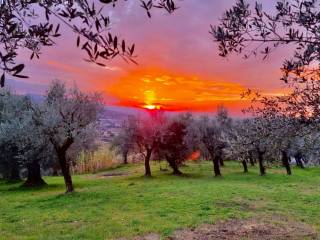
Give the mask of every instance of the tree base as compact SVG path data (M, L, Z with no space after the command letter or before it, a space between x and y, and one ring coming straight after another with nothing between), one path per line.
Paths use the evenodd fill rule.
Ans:
M74 190L70 191L67 191L63 194L67 195L75 193L74 192Z
M22 187L29 187L27 188L32 187L30 188L35 187L40 187L47 186L47 183L41 178L42 179L32 180L26 180L22 185Z
M180 171L174 171L172 174L175 176L181 176L184 174Z
M7 179L6 183L11 184L19 183L22 182L22 179Z

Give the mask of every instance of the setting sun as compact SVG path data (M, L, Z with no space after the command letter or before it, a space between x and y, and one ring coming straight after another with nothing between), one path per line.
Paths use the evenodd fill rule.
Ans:
M152 110L157 110L161 109L169 111L183 110L200 111L210 111L220 104L231 105L237 102L237 103L242 102L240 95L245 89L245 87L237 83L228 82L217 79L213 80L200 79L194 76L186 76L183 74L165 74L158 70L150 70L130 73L117 81L112 86L107 88L107 93L120 100L117 105L141 108Z
M144 93L144 105L142 105L142 108L150 110L160 110L161 108L161 106L157 104L155 104L156 100L157 100L156 95L154 90L145 90Z
M149 110L160 110L161 108L161 106L159 105L155 105L149 104L151 105L144 105L141 107Z

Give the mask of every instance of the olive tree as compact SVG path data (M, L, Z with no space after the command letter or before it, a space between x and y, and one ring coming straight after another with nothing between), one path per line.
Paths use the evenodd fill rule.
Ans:
M144 157L145 176L151 177L151 172L150 163L152 155L159 147L162 132L165 121L163 115L160 113L158 114L154 112L154 114L144 118L137 119L137 129L134 138L135 144L139 153Z
M28 124L28 121L30 116L28 113L30 109L31 102L28 98L16 95L9 89L2 89L0 93L0 153L0 168L3 176L11 180L20 180L20 175L21 165L19 159L19 136L21 136L21 132L20 129L24 129Z
M98 122L98 115L102 107L102 102L100 94L89 94L82 92L76 87L68 89L64 83L58 81L54 81L47 92L45 102L40 106L39 110L35 110L34 117L35 123L41 127L42 132L49 140L55 150L64 179L66 187L66 193L72 192L74 191L70 169L70 162L67 157L67 153L70 148L75 142L77 138L81 136L84 132Z
M295 156L298 166L303 166L301 159L303 155L303 152L309 152L310 150L307 139L312 139L316 142L319 130L319 120L318 113L319 109L318 98L318 87L319 85L316 80L309 80L304 83L292 84L292 91L281 96L264 96L256 92L248 91L245 95L251 97L252 105L247 111L268 123L269 129L269 134L266 136L271 139L269 147L272 147L274 152L280 151L282 163L286 168L288 174L290 175L291 171L289 162L290 158L290 154L297 155Z
M221 130L221 139L225 144L225 148L227 145L227 139L232 132L233 120L229 115L227 108L226 108L222 105L221 105L217 107L216 121L218 125ZM224 166L224 157L223 155L220 159L220 165L223 166Z
M288 175L291 172L287 163L287 151L294 142L296 138L304 138L305 135L314 136L318 132L319 126L319 82L320 62L319 45L320 41L319 32L320 23L319 18L320 10L320 0L310 0L276 1L274 12L267 12L261 3L256 2L254 6L252 6L244 0L238 0L233 7L225 12L219 24L211 27L211 33L215 41L219 43L220 56L226 57L231 53L241 54L246 58L253 56L262 55L264 59L281 47L287 46L292 52L291 57L285 59L281 69L283 73L282 80L291 88L290 92L282 96L272 97L261 96L260 94L253 93L254 97L253 102L258 102L257 106L250 108L260 118L273 118L274 125L270 133L274 135L276 141L272 142L281 153L282 163L287 166ZM302 154L300 149L296 154L300 167Z
M180 175L183 173L179 170L179 166L186 161L191 152L186 139L188 128L192 120L192 115L188 114L182 114L177 116L169 118L166 123L162 131L161 138L159 146L159 150L160 156L163 156L165 158L169 165L173 170L173 175Z
M119 133L115 136L114 137L111 142L111 147L116 149L117 153L122 155L124 165L128 163L128 155L130 151L134 151L135 145L135 137L137 129L137 122L135 118L133 117L129 117L128 119L121 124L121 127Z
M263 118L256 117L247 119L239 120L234 127L232 135L230 135L229 139L228 147L234 156L237 156L244 166L244 170L246 170L246 164L244 161L254 162L254 157L258 160L260 175L262 176L266 174L266 170L265 165L266 160L265 155L269 149L270 143L273 140L270 136L270 126L268 122Z
M248 171L248 167L247 165L248 161L253 165L254 165L253 154L254 150L253 148L253 144L249 144L249 140L247 139L248 135L248 129L246 126L246 121L242 120L238 120L233 122L232 126L232 130L229 135L228 133L227 140L228 144L227 145L226 151L228 156L233 159L241 162L243 166L244 172L247 173Z
M213 162L214 168L214 176L221 176L220 166L222 157L222 152L226 145L222 138L222 130L217 122L215 118L210 118L207 116L202 116L194 121L195 127L193 127L194 135L195 136L194 141L197 142L202 152L207 152L211 158Z
M9 90L5 90L1 92L0 100L2 107L0 129L1 134L0 138L1 158L1 164L4 173L10 173L9 179L19 179L21 169L27 169L27 178L23 186L40 186L46 184L41 176L41 165L48 159L47 155L50 149L50 144L48 144L48 138L42 134L39 127L33 122L33 109L37 107L28 97L20 96Z

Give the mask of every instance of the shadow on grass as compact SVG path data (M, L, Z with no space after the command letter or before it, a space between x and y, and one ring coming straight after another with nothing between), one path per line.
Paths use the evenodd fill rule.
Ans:
M12 180L0 179L0 186L3 185L7 186L10 185L15 185L20 183L22 184L25 182L22 180Z
M17 186L8 188L5 190L0 190L1 191L8 191L25 192L31 192L45 190L54 190L61 189L62 184L50 184L39 186L32 186L34 187L28 186L23 186L24 182L22 182Z
M61 208L66 209L72 211L77 211L80 209L87 209L91 207L94 208L100 206L108 205L117 198L121 199L122 194L121 192L117 193L110 194L109 192L99 191L101 192L94 192L90 191L82 192L75 190L74 192L66 194L63 192L57 194L44 196L33 201L32 203L43 210L48 210L52 209Z
M200 173L181 172L183 173L179 175L176 175L171 172L168 173L164 175L167 176L171 176L171 177L179 179L179 178L184 179L200 179L204 177L206 177L206 176Z
M94 174L106 173L115 171L116 173L118 170L127 169L132 169L132 166L133 168L135 164L130 163L126 164L122 164L124 163L114 166L108 168L102 169L93 173Z

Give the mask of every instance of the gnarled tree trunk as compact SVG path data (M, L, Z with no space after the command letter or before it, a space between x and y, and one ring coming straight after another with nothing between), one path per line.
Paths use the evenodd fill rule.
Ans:
M220 156L213 153L211 155L214 167L214 173L215 177L221 176L220 167L220 161L219 163Z
M123 155L123 162L124 164L128 164L128 152L124 152Z
M304 169L305 168L303 162L301 158L300 159L296 159L296 162L297 166L301 168L302 169Z
M166 159L170 166L173 170L173 175L178 175L176 176L182 175L182 173L179 169L176 161L174 160L176 159L171 158L168 156L166 156Z
M66 189L66 193L70 193L74 191L74 189L71 175L70 170L70 168L66 158L66 152L67 151L62 150L58 151L58 156L61 169L64 178Z
M219 161L219 163L221 167L226 166L224 165L224 161L222 157L222 156L220 156Z
M242 160L243 170L244 168L244 173L247 173L248 171L247 163L246 160Z
M288 158L287 152L282 150L281 152L282 154L282 163L285 168L286 168L287 174L287 175L291 175L291 169L289 161L289 156Z
M28 173L27 178L23 186L30 187L37 187L47 185L45 181L42 178L41 174L41 170L40 165L38 161L33 161L27 165L27 167Z
M146 154L144 163L145 165L145 176L146 176L150 177L151 175L150 161L152 152L152 151L153 150L148 148Z
M263 156L265 152L266 151L262 151L258 150L257 153L258 151L258 159L259 165L260 175L263 176L267 173L266 172L265 168L263 164Z
M66 139L62 145L59 145L54 139L50 139L53 144L57 154L58 159L62 174L63 175L66 188L66 193L70 193L74 191L74 189L71 175L70 171L70 167L68 162L66 156L67 151L74 141L73 138L69 138L71 137L67 138Z
M302 155L299 151L298 153L294 155L296 161L296 165L301 168L304 169L304 166L302 158Z
M253 155L251 151L249 151L249 159L251 166L254 166L255 164L255 159L254 161Z

